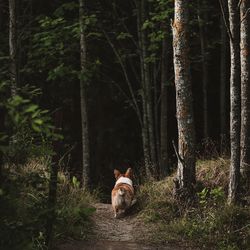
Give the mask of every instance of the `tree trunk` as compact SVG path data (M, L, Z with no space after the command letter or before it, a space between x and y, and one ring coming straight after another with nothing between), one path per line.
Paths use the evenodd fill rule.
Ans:
M53 142L53 151L54 153L52 157L50 169L49 193L48 196L48 210L46 226L46 245L48 249L51 249L52 247L53 231L53 227L56 219L56 215L55 208L56 210L57 192L57 181L58 173L59 153L60 143L58 140ZM58 110L55 114L55 128L57 129L61 127L62 125L62 112Z
M142 29L142 26L145 18L143 14L144 8L144 6L140 0L136 0L137 16L137 29L138 39L140 51L139 50L140 62L141 81L142 91L142 107L143 111L142 128L142 140L144 156L144 161L146 173L147 177L151 175L151 149L150 145L149 126L149 119L147 110L148 104L148 94L146 81L145 66L146 68L145 59L145 49L142 48L145 46L145 34Z
M4 7L4 3L3 2L5 1L1 0L0 1L0 30L2 30L4 23L4 19L3 15L4 13L3 9Z
M198 22L199 26L200 42L201 49L202 67L202 82L203 102L203 138L206 139L209 137L208 130L208 99L207 95L208 81L208 58L207 53L208 55L207 46L207 35L205 27L206 24L207 26L207 15L206 13L202 15L202 9L204 12L204 10L207 6L206 7L206 2L203 0L198 0Z
M195 175L195 142L194 121L192 103L192 90L190 76L189 46L188 41L188 2L185 0L175 0L175 17L173 25L173 38L174 60L175 77L176 95L177 120L178 126L178 139L179 151L176 189L184 190L186 194L180 198L186 199L188 195L192 196L193 186L196 180Z
M169 172L169 168L168 149L168 97L168 89L167 76L169 71L168 68L168 63L167 56L169 43L167 37L166 33L162 42L162 52L161 73L161 107L160 134L160 166L161 172L165 177ZM167 25L163 24L164 32L167 30Z
M79 0L79 13L80 35L80 60L81 64L80 85L80 92L81 112L81 116L82 138L82 183L83 187L87 188L89 184L89 178L90 166L89 159L90 161L89 150L89 137L88 128L87 105L87 97L86 93L87 85L86 66L87 62L86 53L86 49L85 26L84 21L85 5L85 1L83 0Z
M13 96L17 94L18 78L18 69L17 64L18 66L17 57L17 34L16 11L16 0L9 0L9 47L10 67L10 73L11 91L11 95Z
M220 145L220 151L222 155L225 151L223 147L225 146L224 142L226 135L226 92L227 72L227 55L228 49L227 34L225 24L223 18L221 14L220 23L221 38L220 53L220 140L221 138ZM222 4L224 11L227 9L226 1L222 0Z
M142 41L141 43L142 57L144 76L144 81L146 101L146 108L145 112L147 113L148 123L149 142L150 148L150 154L151 162L155 168L156 162L156 150L154 130L154 119L153 112L152 91L152 81L150 73L150 69L149 65L146 61L148 55L147 50L147 35L145 30L141 30L141 37ZM145 0L141 0L141 20L142 20L141 24L143 25L143 24L146 20L146 2ZM140 28L142 29L142 25Z
M247 185L249 189L250 186L250 127L250 44L250 28L249 30L250 22L250 14L248 13L250 6L249 0L242 0L240 11L241 13L241 55L241 172L243 177L247 180Z
M229 184L228 203L230 204L235 203L238 197L238 193L240 174L240 122L241 124L240 117L240 24L240 18L238 6L238 0L229 0L228 3L229 14L230 30L230 38L231 65L230 82L230 90L231 96L230 98L231 102L230 125L231 154L230 175L229 180Z
M154 62L153 67L153 90L154 98L153 105L154 113L153 111L154 117L154 121L155 147L156 164L157 166L158 175L160 178L159 173L160 175L159 166L159 161L160 155L159 157L160 147L160 134L159 115L159 91L160 93L159 87L160 89L158 78L159 68L159 64L158 62Z

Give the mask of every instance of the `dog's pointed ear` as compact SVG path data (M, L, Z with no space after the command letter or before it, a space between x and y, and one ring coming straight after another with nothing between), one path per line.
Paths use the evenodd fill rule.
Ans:
M121 175L120 171L116 169L114 169L114 174L116 179Z
M133 172L132 168L128 168L125 174L125 177L132 179L133 177Z

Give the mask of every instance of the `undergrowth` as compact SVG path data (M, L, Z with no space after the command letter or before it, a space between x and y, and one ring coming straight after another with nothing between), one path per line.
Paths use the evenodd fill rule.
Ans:
M156 228L152 235L151 241L158 244L172 243L189 246L200 249L250 249L250 208L241 206L228 206L226 203L226 193L228 182L228 176L229 160L220 158L217 159L198 161L197 166L197 187L198 203L192 207L184 207L175 200L172 195L173 187L173 177L169 177L164 180L156 182L150 181L141 186L138 195L138 199L141 210L141 217L148 223L152 223L157 226L151 228Z
M49 175L48 171L49 161L41 160L32 160L24 165L14 166L16 165L6 165L3 170L3 182L0 191L0 212L1 216L0 221L0 249L16 249L20 250L25 249L46 249L45 244L45 230L48 212L47 206L48 202L48 191ZM69 237L79 239L87 239L91 233L91 224L90 215L94 212L94 208L90 205L96 202L97 198L97 193L92 194L81 188L78 180L74 177L71 179L61 171L58 179L56 218L54 229L54 236L55 240Z

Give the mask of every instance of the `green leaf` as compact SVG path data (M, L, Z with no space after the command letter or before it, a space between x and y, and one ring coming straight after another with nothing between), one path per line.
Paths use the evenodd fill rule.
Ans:
M41 119L36 119L35 118L34 123L38 125L42 125L43 124L43 120Z
M132 37L131 34L122 32L115 38L118 40L123 40L127 38L131 38Z
M31 113L38 109L38 105L34 104L32 104L26 108L25 111L27 113Z
M40 127L33 123L31 125L33 130L36 132L40 133L41 131Z
M72 181L73 186L76 188L78 188L80 185L80 183L75 176L73 176Z

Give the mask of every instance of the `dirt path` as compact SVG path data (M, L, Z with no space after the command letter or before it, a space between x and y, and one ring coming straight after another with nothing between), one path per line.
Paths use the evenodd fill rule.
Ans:
M96 209L96 212L93 218L95 223L95 227L94 229L96 236L97 234L98 239L114 241L134 241L132 242L142 241L144 237L148 234L146 227L143 226L143 222L135 215L128 215L121 217L123 218L115 219L114 217L111 205L108 204L99 203L95 205ZM136 233L139 232L139 236L138 233Z
M98 203L94 205L97 210L93 216L94 226L94 237L90 242L75 241L69 242L60 246L58 249L61 250L155 250L153 249L162 250L173 250L192 249L187 247L183 248L169 245L170 246L153 246L148 244L150 237L150 230L152 233L153 229L152 226L146 225L143 222L136 213L131 213L118 219L114 218L113 212L110 204Z

